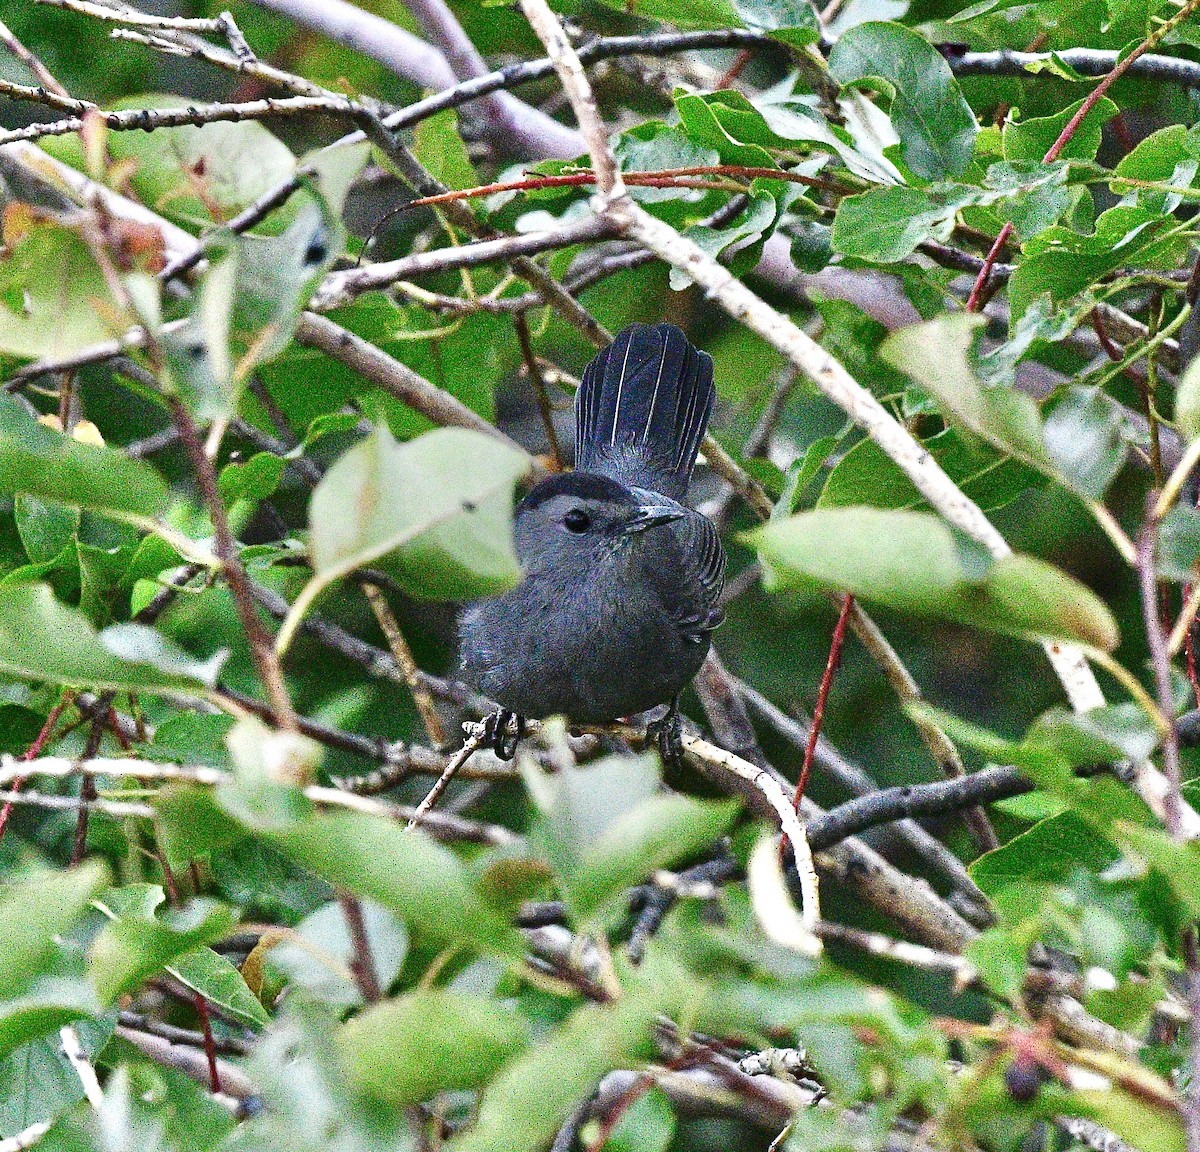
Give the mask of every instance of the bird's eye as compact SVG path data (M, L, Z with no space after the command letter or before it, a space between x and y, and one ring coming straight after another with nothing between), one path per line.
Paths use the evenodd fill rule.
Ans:
M575 507L565 514L563 522L567 529L574 533L583 533L590 527L591 521L587 513L581 509Z

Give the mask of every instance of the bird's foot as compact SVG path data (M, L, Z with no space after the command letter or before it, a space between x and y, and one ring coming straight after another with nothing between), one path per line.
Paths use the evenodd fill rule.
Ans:
M647 725L647 735L655 744L664 765L677 768L683 764L682 723L678 697L671 702L663 716Z
M484 745L491 748L498 758L505 761L513 759L520 741L525 735L525 718L516 714L509 710L501 708L487 717L484 722Z

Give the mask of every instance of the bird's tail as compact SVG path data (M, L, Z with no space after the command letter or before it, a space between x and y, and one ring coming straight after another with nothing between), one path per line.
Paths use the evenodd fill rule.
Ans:
M606 475L627 484L649 488L680 500L684 497L714 403L713 359L690 343L679 328L665 323L653 326L637 324L627 327L587 365L576 399L576 469Z

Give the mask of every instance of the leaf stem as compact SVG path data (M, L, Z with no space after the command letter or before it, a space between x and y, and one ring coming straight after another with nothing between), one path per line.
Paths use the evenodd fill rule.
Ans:
M1091 646L1080 646L1085 655L1120 683L1128 693L1143 709L1161 734L1165 734L1171 727L1171 723L1161 711L1157 703L1148 691L1134 675L1107 652Z

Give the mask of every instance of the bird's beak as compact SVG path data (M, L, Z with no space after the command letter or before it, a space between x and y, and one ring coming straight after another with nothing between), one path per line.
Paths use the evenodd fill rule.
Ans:
M661 504L645 504L638 507L631 518L627 520L623 528L625 534L639 533L651 528L681 519L687 513L677 505L663 503Z

